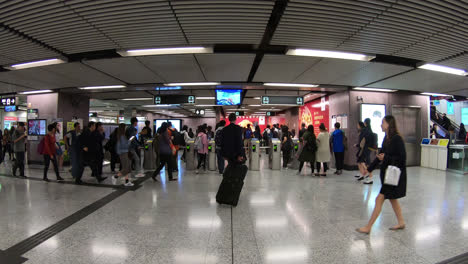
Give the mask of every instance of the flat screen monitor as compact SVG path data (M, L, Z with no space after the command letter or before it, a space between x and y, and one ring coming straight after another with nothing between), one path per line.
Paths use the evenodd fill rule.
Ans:
M177 129L177 131L181 131L182 125L182 120L178 119L155 119L154 121L153 119L154 128L156 132L158 128L161 127L162 123L166 122L171 122L173 127Z
M28 120L28 135L35 136L43 136L47 134L47 124L46 120L42 119L35 119L33 120Z
M383 104L361 104L361 120L363 123L366 118L370 118L372 131L378 135L378 148L382 148L382 143L385 136L385 132L382 131L381 127L382 119L385 117L386 113L386 106Z
M4 112L13 112L17 111L17 107L14 105L12 106L5 106L4 110L6 111Z
M216 104L219 105L240 105L241 103L241 94L242 90L216 90Z

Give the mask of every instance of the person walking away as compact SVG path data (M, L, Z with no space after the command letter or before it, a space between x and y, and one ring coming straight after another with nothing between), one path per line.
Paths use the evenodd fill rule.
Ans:
M207 135L208 141L211 141L213 138L214 140L215 134L212 130L212 127L210 126L208 126L207 129L207 133L206 133Z
M465 128L464 123L461 123L459 127L458 139L462 141L466 138L467 132Z
M369 167L369 171L373 171L380 162L380 175L382 186L379 194L376 199L374 209L371 217L367 225L356 230L357 232L366 234L370 233L373 225L380 214L383 204L386 199L390 200L393 209L399 223L389 229L393 231L400 230L405 228L405 222L402 213L401 207L398 200L406 196L407 175L406 168L406 154L405 145L403 139L400 135L397 126L395 118L392 116L385 116L381 126L386 135L384 139L382 149L380 153ZM399 178L397 186L385 184L385 177L386 171L389 166L394 166L399 168L401 172Z
M228 118L231 123L223 129L223 135L221 147L221 152L224 159L228 161L228 165L234 163L242 163L245 159L245 151L242 139L242 131L241 127L235 124L237 118L235 114L231 113Z
M247 127L245 128L244 135L244 146L247 150L248 148L252 138L253 134L250 124L247 124ZM250 159L249 154L249 152L246 152L246 155L247 159Z
M331 136L330 140L332 148L335 158L336 172L333 174L341 175L343 169L344 163L345 141L347 141L343 130L340 129L341 124L338 122L334 124L335 129Z
M140 151L140 145L137 139L137 137L138 129L137 131L138 120L136 117L132 117L131 120L131 125L127 128L126 132L126 136L129 138L130 142L130 148L129 150L131 158L135 165L135 171L138 173L135 175L137 178L144 177L144 175L141 171L141 161L139 153Z
M5 129L4 138L4 158L8 152L9 156L9 160L11 161L13 158L12 152L11 137L11 130Z
M13 145L14 143L12 139L13 136L16 129L13 125L10 130L9 139L9 154L11 161L14 161L15 160L14 153Z
M289 162L291 157L292 147L292 140L288 131L288 127L287 126L283 126L282 129L281 148L281 150L283 154L283 169L287 169L288 168L287 166Z
M72 169L71 167L72 177L75 179L76 175L79 171L79 162L80 160L78 156L80 155L79 143L78 139L81 133L81 128L80 123L76 122L74 124L74 129L65 134L64 139L66 150L68 153L70 158Z
M261 136L262 136L260 127L258 126L260 125L256 125L255 128L254 134L254 138L259 139L257 140L261 140Z
M25 133L25 125L23 122L19 122L17 128L14 132L12 137L14 153L15 155L15 159L14 163L12 167L12 175L16 177L16 172L18 168L20 171L20 177L26 178L24 172L25 163L24 165L25 157L25 142L27 138L26 134Z
M316 156L317 146L316 137L314 133L314 127L310 124L307 129L302 136L303 143L302 150L300 154L298 159L300 162L298 174L300 174L303 168L305 162L309 162L311 166L311 172L313 176L314 172L314 168L316 160Z
M219 123L215 133L215 143L217 159L217 165L220 176L224 173L225 163L225 161L222 154L222 150L223 134L223 129L224 129L226 125L226 121L222 119Z
M370 144L369 136L368 131L365 126L363 122L359 121L357 125L357 128L359 133L358 144L355 144L355 147L359 148L356 154L358 167L360 172L360 175L354 176L358 178L357 180L360 181L365 179L367 175L367 165L370 164L369 158L370 154L369 144Z
M130 143L129 138L127 138L126 128L126 124L119 124L119 126L116 130L117 133L115 133L116 143L112 144L115 148L114 152L118 155L120 160L121 168L117 175L114 176L113 179L114 184L116 184L117 179L122 176L125 177L125 181L124 186L129 187L135 186L129 179L129 175L131 172L131 162L129 156Z
M316 162L317 172L314 176L326 176L326 173L328 169L328 164L327 164L330 160L330 149L329 140L330 140L328 131L327 131L325 126L322 122L319 127L320 131L319 135L317 137L318 148L317 149ZM321 164L323 164L323 173L320 173L321 169Z
M114 129L114 130L111 134L109 140L107 141L105 147L104 145L105 150L109 151L111 158L110 164L111 172L115 172L116 163L119 163L120 172L122 169L122 164L120 161L120 156L117 152L116 149L118 140L120 139L118 135L120 124L119 127ZM124 126L124 132L125 130L125 124Z
M307 127L306 129L306 125L307 124L303 123L301 125L301 130L299 132L299 138L302 143L302 139L304 134L308 129Z
M369 139L370 140L369 147L368 157L367 160L371 161L370 154L374 152L376 153L374 154L378 154L378 135L372 131L371 123L371 119L367 117L364 121L365 126L368 131ZM373 184L373 176L372 172L367 172L367 176L362 183L367 184ZM367 167L366 165L366 169L367 171ZM369 165L371 164L366 164Z
M172 165L173 171L176 172L178 171L178 155L179 147L180 149L178 142L175 140L178 138L179 134L176 128L174 128L171 122L169 122L167 123L168 127L168 132L169 136L171 139L171 143L174 148L175 146L176 152L172 155L171 159L173 164Z
M153 136L152 130L150 124L152 123L148 120L146 120L145 123L145 127L147 131L147 134L148 138L152 138Z
M47 174L49 167L51 161L52 161L57 180L58 181L63 181L64 179L60 177L59 172L57 159L56 152L57 148L56 147L56 137L55 139L56 130L55 126L53 124L49 124L48 127L48 133L44 138L43 154L44 160L44 169L43 180L47 182L49 181Z
M162 169L165 167L169 177L169 181L177 181L177 178L174 178L173 175L172 160L173 152L175 152L175 149L171 147L172 143L168 132L168 125L165 121L157 131L159 139L158 138L159 148L159 154L160 163L158 168L153 172L152 179L157 182L157 177Z
M206 159L208 151L208 144L209 144L207 135L204 133L202 128L200 126L199 131L199 132L197 136L197 145L196 143L197 149L198 159L198 163L196 171L197 175L201 166L203 163L203 168L205 172L206 170Z
M193 139L195 135L192 129L193 128L189 128L189 132L188 133L189 137Z
M97 175L96 178L99 183L105 180L108 177L101 177L98 173L98 153L99 149L96 141L96 137L93 136L93 133L96 129L96 123L91 120L88 124L88 128L79 136L80 150L80 168L76 178L75 176L75 183L82 184L81 178L85 167L88 166L92 169L92 174Z

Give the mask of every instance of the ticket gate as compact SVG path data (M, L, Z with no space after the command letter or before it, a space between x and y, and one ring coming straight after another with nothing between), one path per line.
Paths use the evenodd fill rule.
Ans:
M208 170L213 171L217 170L216 169L216 150L215 141L213 140L211 141L210 141L208 145L207 166Z
M196 155L195 144L194 140L188 140L190 141L186 142L186 157L185 155L186 162L186 170L195 170L196 166Z
M260 140L255 138L253 138L252 140L251 138L251 142L249 145L249 154L250 158L249 163L249 170L255 171L259 171L260 167Z
M153 148L153 141L152 139L150 140L146 140L144 143L143 158L144 156L143 163L143 169L146 170L155 170L157 166L156 163L156 154Z
M281 141L277 138L273 138L271 141L270 145L269 158L269 168L273 170L280 170L281 168Z
M292 139L293 147L292 151L291 152L290 162L288 165L289 168L294 169L298 169L299 167L299 162L297 156L298 153L300 148L300 143L299 139Z

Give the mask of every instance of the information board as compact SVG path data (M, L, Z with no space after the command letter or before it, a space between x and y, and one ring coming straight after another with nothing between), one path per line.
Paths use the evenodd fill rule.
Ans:
M303 97L297 96L262 96L262 105L273 105L271 104L278 105L295 105L302 106L304 105L304 101Z

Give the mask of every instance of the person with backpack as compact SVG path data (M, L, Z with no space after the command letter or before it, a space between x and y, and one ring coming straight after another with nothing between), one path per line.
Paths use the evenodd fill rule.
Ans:
M72 167L71 170L73 179L74 178L75 178L77 173L79 172L79 160L80 162L79 156L80 152L79 145L79 141L78 139L81 133L81 129L80 124L79 122L75 122L74 125L74 130L68 131L68 133L64 135L65 148L69 155Z
M126 134L126 124L120 124L116 131L117 132L114 137L117 139L115 144L115 148L114 152L119 155L121 166L121 168L117 175L112 178L115 185L118 178L124 176L125 180L124 186L129 187L135 186L129 179L129 175L131 172L131 162L129 158L129 152L130 144L129 139Z
M317 137L317 145L318 145L316 157L316 161L317 173L315 173L315 176L326 176L326 173L328 169L328 164L326 163L330 162L330 146L329 144L330 138L329 134L324 124L325 123L321 123L319 127L320 131L319 135ZM321 169L321 164L323 164L323 173L320 173Z
M19 122L17 128L14 132L12 138L13 145L13 149L15 154L15 159L14 163L12 167L12 175L16 177L16 172L19 167L20 173L20 177L26 178L24 172L25 150L25 142L27 137L25 133L25 125L23 122Z
M312 125L308 125L307 129L302 135L302 142L303 144L301 152L298 158L300 162L299 168L298 175L302 173L301 172L303 168L305 162L309 162L311 166L312 174L313 176L314 172L314 168L316 159L316 155L317 147L316 137L314 133L314 128Z
M290 160L291 156L292 149L293 145L292 144L292 140L288 131L288 127L287 126L283 126L282 129L283 134L282 132L281 146L281 150L283 153L283 169L287 169L288 168L287 166Z
M215 142L217 158L218 170L221 176L224 172L225 165L225 161L222 155L222 150L221 152L223 137L223 129L225 128L226 122L225 120L221 120L218 124L218 126L215 133Z
M347 141L346 137L343 130L340 129L341 126L339 122L338 122L334 124L335 129L334 131L331 135L330 140L331 148L334 154L335 158L336 172L333 174L341 175L342 173L343 168L344 164L344 159L345 145Z
M44 137L43 148L42 154L44 158L44 171L43 180L47 182L49 181L47 174L49 167L51 161L52 161L57 180L58 181L63 181L64 179L59 175L59 171L56 153L57 149L56 144L56 137L55 139L56 130L55 126L53 124L49 124L48 127L48 134Z
M204 133L204 131L203 127L199 127L199 132L195 141L195 145L197 150L198 158L198 163L196 171L196 174L198 174L200 169L203 163L203 168L206 172L206 159L208 151L208 143L209 145L208 139L206 133Z
M175 149L170 138L168 130L168 123L163 122L157 132L158 136L159 153L158 157L160 161L159 166L153 173L152 178L155 181L157 181L157 177L160 173L160 172L165 166L169 177L169 181L177 181L177 177L173 177L173 170L172 165L173 167L172 157L175 153Z

